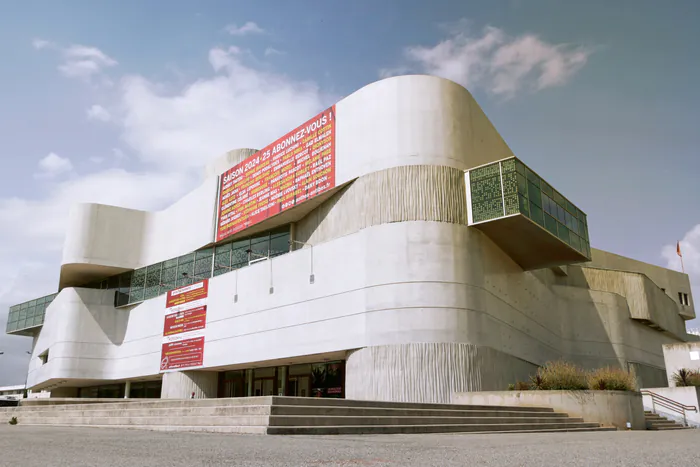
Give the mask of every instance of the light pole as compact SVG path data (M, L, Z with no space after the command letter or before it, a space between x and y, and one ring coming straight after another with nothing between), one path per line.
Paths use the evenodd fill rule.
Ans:
M290 240L290 244L299 244L303 246L309 246L310 248L310 273L309 280L310 284L314 284L315 280L315 276L313 270L313 244L308 243L296 240Z

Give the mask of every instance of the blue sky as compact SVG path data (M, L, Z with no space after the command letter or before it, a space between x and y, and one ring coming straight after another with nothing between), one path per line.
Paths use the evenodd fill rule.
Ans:
M4 1L0 6L0 154L4 168L0 174L0 322L4 325L7 306L55 291L67 208L76 201L92 201L144 209L161 209L196 185L205 161L234 147L261 147L321 109L382 76L411 72L439 74L467 86L514 152L588 213L593 246L663 266L680 267L674 244L679 239L695 291L700 290L700 195L699 118L700 46L700 2L678 0L671 3L643 0L574 2L547 0L461 1L434 0L330 1L149 1L133 2L31 1ZM20 382L29 340L0 335L0 383Z

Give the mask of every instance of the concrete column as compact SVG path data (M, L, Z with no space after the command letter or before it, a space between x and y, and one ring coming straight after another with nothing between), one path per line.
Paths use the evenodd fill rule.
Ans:
M216 398L218 389L218 372L214 371L192 371L181 371L164 373L163 378L161 396L162 399L189 399L194 391L196 399L205 398Z
M286 393L287 370L288 368L287 366L283 366L278 368L278 391L277 395L285 395Z
M253 395L253 369L248 369L250 370L246 370L245 377L246 375L247 392L247 396L250 397Z
M124 398L129 398L130 396L131 381L126 381L125 385Z

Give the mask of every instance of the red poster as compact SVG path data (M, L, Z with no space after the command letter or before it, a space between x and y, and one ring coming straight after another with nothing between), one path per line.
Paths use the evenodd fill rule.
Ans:
M197 330L205 328L206 322L206 316L207 306L205 305L169 314L168 313L165 317L163 336L168 336Z
M162 348L160 370L162 371L190 367L202 366L203 362L204 342L204 337L199 337L195 338L173 342L163 343Z
M169 308L197 300L207 298L208 294L208 279L186 286L175 289L168 292L166 298L166 308Z
M247 159L222 174L220 180L216 242L316 196L335 187L335 106L333 106L254 154Z

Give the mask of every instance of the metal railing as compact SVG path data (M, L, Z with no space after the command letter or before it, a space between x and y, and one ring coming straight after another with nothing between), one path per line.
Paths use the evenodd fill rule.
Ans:
M682 415L684 426L688 426L686 411L691 411L697 413L698 411L697 407L685 405L673 400L647 390L640 391L642 395L651 397L652 403L652 412L656 413L656 407L658 406Z

